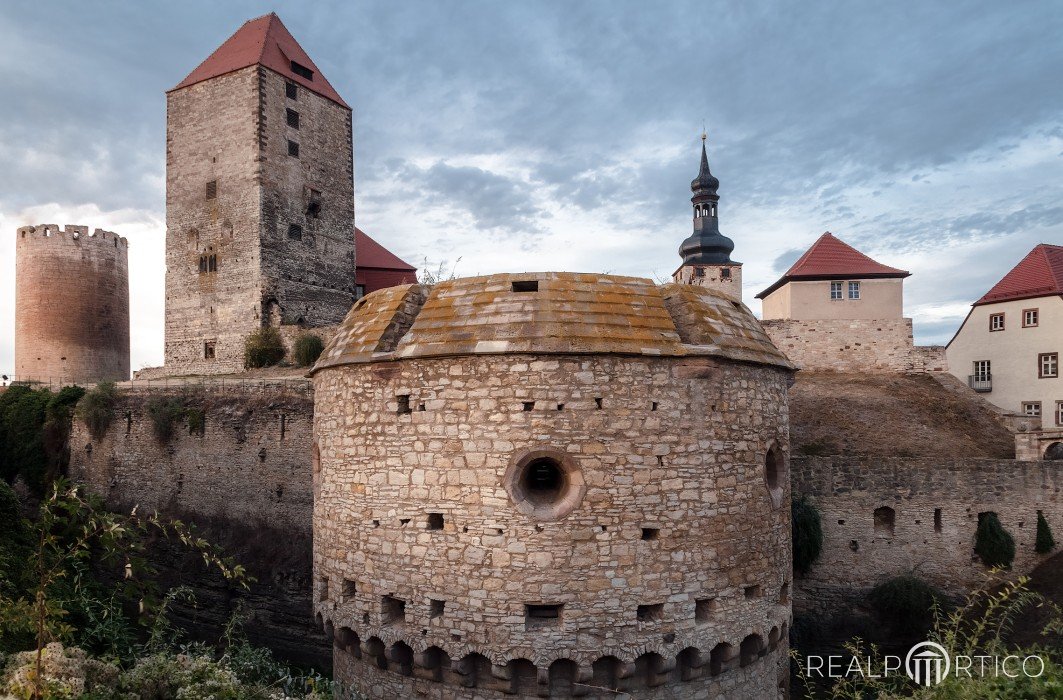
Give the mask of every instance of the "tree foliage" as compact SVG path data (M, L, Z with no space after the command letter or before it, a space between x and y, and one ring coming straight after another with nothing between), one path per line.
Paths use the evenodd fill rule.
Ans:
M97 441L102 439L113 420L115 407L118 399L118 392L114 382L101 382L78 401L75 411L75 416L85 424L91 436Z
M183 401L175 397L157 397L150 398L145 407L145 410L151 422L154 436L161 443L166 443L173 437L175 425L180 420L187 417L187 413Z
M324 342L317 334L305 333L297 337L293 343L292 358L295 364L302 367L308 367L314 364L321 354L324 348Z
M259 329L249 334L245 340L245 353L244 360L245 368L252 369L273 366L281 362L285 355L285 350L281 336L278 330L270 325Z
M1015 545L1013 537L1006 531L1000 522L996 513L992 512L980 513L975 538L975 551L986 566L993 568L1010 568L1015 556Z
M799 574L806 574L821 554L823 543L823 535L820 514L815 505L806 496L802 496L792 501L792 524L793 568Z
M67 442L71 407L85 394L83 388L72 386L63 388L57 393L24 385L15 385L0 394L0 478L9 483L20 477L39 495L43 494L49 481L65 469L67 457Z
M1050 527L1042 512L1038 510L1035 549L1037 553L1044 554L1050 552L1055 546L1054 538Z
M924 633L932 625L935 610L944 607L947 603L947 598L940 590L912 574L907 574L889 580L876 586L868 595L868 600L880 619L897 635L910 636Z

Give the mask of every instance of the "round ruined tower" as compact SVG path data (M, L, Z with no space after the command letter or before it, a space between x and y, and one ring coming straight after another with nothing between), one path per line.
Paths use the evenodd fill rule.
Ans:
M116 234L98 229L91 232L87 226L68 225L62 230L55 224L19 227L16 236L16 291L15 374L18 379L71 383L128 379L130 372L130 342L127 240Z
M367 697L501 698L512 695L613 698L618 690L640 698L776 698L786 685L791 576L787 390L792 368L744 306L713 289L616 276L559 273L498 275L384 289L357 302L314 368L314 611L334 642L335 678Z

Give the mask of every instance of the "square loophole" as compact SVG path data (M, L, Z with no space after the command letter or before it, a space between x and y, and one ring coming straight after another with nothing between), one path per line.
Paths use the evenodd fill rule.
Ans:
M444 526L444 517L442 513L429 513L427 519L427 530L442 530Z
M443 616L445 608L445 600L431 599L429 601L429 617L434 619Z
M703 598L695 600L695 619L698 624L708 623L714 615L717 609L717 602L715 598Z
M658 621L664 618L664 603L640 605L637 608L637 612L636 616L638 621Z
M386 595L382 597L381 606L382 624L387 625L397 625L405 622L405 617L406 601L393 596Z
M524 280L520 281L512 281L512 292L537 292L539 289L539 284L537 280Z
M525 604L525 627L527 630L553 627L559 626L561 622L562 616L563 605L559 604Z
M654 541L659 539L660 529L653 527L643 527L641 530L641 539L644 541Z

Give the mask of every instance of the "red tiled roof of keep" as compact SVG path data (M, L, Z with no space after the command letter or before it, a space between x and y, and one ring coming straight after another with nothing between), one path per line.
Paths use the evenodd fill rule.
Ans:
M356 263L357 268L371 268L397 270L413 272L417 269L399 258L361 230L355 227Z
M254 65L262 65L278 73L287 79L344 107L350 109L307 54L293 37L275 13L271 13L246 22L228 39L171 91L179 89ZM293 72L291 68L292 60L313 71L313 79L309 80Z
M1063 295L1063 246L1040 244L1033 248L1030 252L978 301L973 305L979 305L1020 299L1054 295Z
M851 278L904 278L911 274L907 271L881 264L842 241L829 232L825 232L791 267L778 281L755 297L763 298L791 280L809 280Z

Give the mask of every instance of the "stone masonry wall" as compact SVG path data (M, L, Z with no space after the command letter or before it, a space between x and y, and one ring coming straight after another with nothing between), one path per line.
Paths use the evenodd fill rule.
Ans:
M242 369L244 337L262 325L300 324L315 327L339 323L354 301L354 218L352 127L350 110L300 87L294 99L287 96L285 79L267 68L254 66L174 91L167 95L167 255L166 372L171 375L228 373ZM289 142L298 146L298 152L289 149Z
M785 487L787 371L704 358L503 355L395 361L324 368L315 374L315 608L335 640L337 677L370 698L412 697L423 688L440 697L495 698L507 692L570 697L575 683L630 691L637 697L777 697L790 617L789 493ZM565 485L555 500L541 502L520 491L522 463L549 454L565 469ZM770 453L779 457L771 482L766 467ZM356 669L373 665L389 673L359 673Z
M207 575L201 561L189 560L176 548L165 548L157 561L169 585L188 584L194 589L200 604L197 609L182 609L177 614L197 635L215 639L239 599L254 616L247 628L252 638L294 661L328 666L327 644L313 621L311 605L311 485L312 405L307 397L284 394L146 392L123 393L105 437L95 441L76 419L70 436L70 476L103 496L111 507L153 509L199 524L211 540L226 547L258 580L247 593L227 585L220 577ZM205 412L204 432L191 435L186 419L176 421L172 438L163 443L157 438L147 410L150 401L177 400Z
M270 323L298 324L316 327L340 323L355 300L355 261L352 122L351 111L309 90L298 87L295 100L286 96L285 77L262 67L259 77L260 103L261 232L262 305ZM298 115L298 129L287 123L289 110ZM293 223L302 229L298 241L288 234ZM298 158L289 154L288 142L298 143Z
M947 369L943 346L914 346L911 318L876 320L765 320L760 323L775 345L802 369L869 372L920 372L943 371Z
M1063 461L893 459L848 457L796 457L790 462L793 496L810 495L821 513L824 535L823 553L807 575L797 580L794 609L799 612L812 610L825 611L850 603L881 582L910 571L951 593L960 594L983 582L987 570L972 550L979 513L993 511L1017 542L1013 572L1028 573L1048 556L1034 553L1037 513L1041 510L1055 533L1063 533ZM876 526L876 509L892 508L893 526L888 526L888 512L880 511Z
M116 234L98 229L91 232L87 226L68 225L62 230L55 224L20 227L16 233L15 374L19 379L69 383L128 379L130 370L130 341L127 240Z
M258 68L251 67L167 93L166 270L165 361L168 374L209 374L242 370L244 337L261 325L261 254L259 249L261 196L257 160L259 153L259 107ZM215 256L216 270L203 270L200 265L202 256ZM214 359L205 358L205 343L214 343ZM215 196L209 199L207 188L210 181L216 184Z

